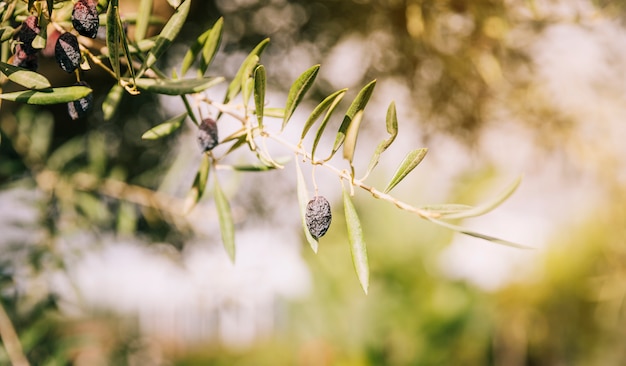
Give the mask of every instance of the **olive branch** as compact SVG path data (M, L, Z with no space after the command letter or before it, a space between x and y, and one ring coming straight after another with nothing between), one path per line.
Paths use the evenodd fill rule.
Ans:
M306 70L292 83L284 106L270 108L266 102L267 75L265 66L259 61L270 40L265 38L249 53L228 85L223 101L210 99L205 92L226 80L222 77L205 76L221 44L223 19L218 19L212 27L198 36L184 56L179 69L168 74L158 68L157 64L179 33L189 13L191 0L181 1L174 14L165 22L151 17L149 12L141 12L134 20L120 17L118 0L112 0L96 12L95 1L81 0L75 4L95 22L102 18L106 31L106 47L99 48L89 37L80 37L74 51L79 52L83 60L74 72L79 82L81 73L89 68L89 62L102 69L118 81L108 93L102 105L105 121L113 117L126 90L130 96L144 92L181 97L185 112L153 127L140 136L146 140L155 140L171 135L180 129L188 117L196 126L202 154L201 162L184 202L181 214L189 213L205 194L211 170L213 178L213 194L224 246L231 260L235 260L235 230L229 202L219 183L217 170L226 169L242 172L282 169L287 162L272 157L267 147L268 140L281 145L294 155L299 207L305 239L316 254L320 239L330 224L330 205L313 205L300 164L309 163L314 171L319 166L336 175L341 182L343 205L354 267L362 288L367 294L369 283L369 269L366 244L353 198L356 190L364 190L376 199L382 200L432 223L460 233L510 247L525 248L529 247L472 231L457 225L452 221L483 215L503 203L519 186L521 179L517 179L491 200L480 205L445 204L414 206L389 193L420 164L427 154L428 148L417 148L407 153L383 190L368 184L367 179L377 166L381 155L392 145L398 135L398 122L395 103L390 102L385 119L387 137L377 145L365 172L359 177L353 164L357 141L366 107L376 86L376 79L361 88L343 115L330 152L321 157L318 147L322 137L328 134L327 126L346 94L348 89L337 90L320 101L301 126L300 139L296 142L285 140L282 133L315 81L321 66L316 64ZM86 113L93 103L92 88L84 84L67 87L53 87L46 77L34 71L0 60L0 70L6 77L27 90L0 94L0 99L40 105L62 103ZM68 2L59 10L49 1L31 1L27 4L14 0L3 15L3 19L31 17L28 24L33 28L33 13L42 23L49 22L71 38L72 25L54 11L69 17ZM249 165L235 165L225 162L232 152L245 146L258 160ZM238 130L219 140L218 127L223 116L231 117L242 125ZM147 25L163 23L163 28L157 36L146 38ZM327 215L320 230L311 231L311 221L317 215ZM330 161L340 151L347 164L346 168L338 168ZM204 118L199 111L202 104L215 111L216 118ZM136 25L134 40L130 41L124 26L128 21ZM304 140L319 120L310 148L305 147ZM8 36L0 34L5 41L15 34L19 39L21 30L14 28ZM125 195L108 188L107 193L125 200ZM278 120L280 125L269 128L266 118ZM73 27L77 30L83 27L72 15ZM128 186L128 191L140 191L146 195L144 188ZM143 9L151 9L150 1L141 1ZM42 39L35 45L43 49L46 40ZM195 77L184 77L193 69L197 72ZM139 204L151 204L149 200L138 200ZM102 13L99 19L92 18L98 11ZM319 197L314 176L315 197ZM219 154L213 149L220 145ZM59 58L66 63L65 54Z

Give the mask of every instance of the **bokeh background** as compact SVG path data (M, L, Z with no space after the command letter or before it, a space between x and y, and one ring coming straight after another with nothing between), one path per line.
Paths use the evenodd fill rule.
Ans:
M192 183L200 158L191 123L176 135L157 141L141 141L141 133L183 110L177 99L151 96L123 97L119 111L107 122L98 107L86 120L71 122L63 107L43 108L3 102L0 111L0 299L32 365L460 365L625 365L626 208L626 10L623 2L575 0L360 0L286 1L219 0L194 2L190 17L160 66L167 71L177 67L193 39L224 15L222 47L208 73L232 77L249 51L266 36L272 40L261 59L268 72L270 106L282 107L290 83L311 64L322 64L318 79L285 135L297 136L297 126L323 97L340 88L351 88L341 110L368 80L379 80L366 113L356 154L360 170L385 132L385 110L392 99L397 104L401 134L369 179L375 186L384 186L407 150L428 146L427 159L393 191L398 198L416 205L448 202L475 204L488 199L521 174L524 178L518 191L494 212L459 224L536 248L532 250L514 249L462 236L432 225L358 191L355 197L369 251L372 286L364 296L353 271L341 209L339 179L318 169L316 183L333 204L334 221L316 256L305 244L299 222L293 163L279 171L246 174L220 173L220 181L230 199L237 225L237 263L232 265L223 250L212 197L205 197L188 217L175 212ZM84 76L95 89L98 106L114 82L95 67ZM56 86L74 82L55 71L54 60L42 60L40 69ZM165 17L173 11L165 1L155 1L155 13ZM134 14L139 1L123 1L122 14ZM225 89L215 88L209 96L220 100ZM7 352L0 348L0 363L8 362ZM227 118L219 126L228 130Z

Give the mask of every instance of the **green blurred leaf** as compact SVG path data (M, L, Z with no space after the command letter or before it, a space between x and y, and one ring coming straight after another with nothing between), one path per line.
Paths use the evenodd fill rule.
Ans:
M115 84L110 90L102 104L103 117L105 121L109 121L113 116L117 110L121 101L124 92L124 88L119 84Z
M51 85L48 79L42 75L38 73L2 62L0 62L0 72L1 72L8 77L8 79L16 83L29 89L34 89L38 90L50 88Z
M47 6L48 16L50 19L52 14L53 8L54 0L46 0Z
M195 114L190 104L185 95L182 95L180 96L186 109L188 115L194 123L198 126L201 124L195 115Z
M265 100L266 86L266 73L264 65L259 65L254 72L254 94L255 108L258 125L261 130L263 129L263 117Z
M302 226L304 230L305 237L311 248L313 252L317 254L318 248L318 240L313 237L309 231L306 222L306 209L309 199L308 191L307 189L305 180L297 158L296 159L295 163L297 175L297 193Z
M301 140L303 140L315 121L319 118L322 113L332 105L335 105L339 102L337 101L342 99L348 89L342 89L335 92L328 96L321 102L316 106L310 115L305 122L301 136Z
M155 93L169 95L180 95L197 93L201 92L218 84L225 79L221 77L205 77L207 78L195 79L180 79L176 80L156 79L150 79L144 78L136 79L135 84L138 88Z
M120 69L120 62L119 58L120 54L120 49L119 45L120 39L120 34L121 30L118 25L119 17L118 0L111 0L107 11L106 20L106 43L108 51L109 59L117 80L119 80L121 74Z
M283 108L264 108L264 113L263 113L265 117L279 118L283 118L285 112Z
M184 206L183 210L184 214L188 214L202 197L204 193L208 180L209 172L211 165L211 160L209 154L204 154L199 168L191 188L186 197L184 202Z
M441 226L452 230L460 233L466 235L474 237L498 244L511 247L522 249L535 249L532 247L516 243L506 240L482 234L475 232L453 224L449 223L445 221L432 218L427 218L427 220Z
M315 154L317 147L329 120L332 114L340 102L343 98L347 89L343 89L334 93L335 97L330 100L330 105L317 131L312 148L311 153L312 160L314 160ZM326 98L327 100L330 96ZM310 115L309 119L312 117Z
M236 171L251 172L260 172L265 171L274 170L278 168L278 166L273 164L247 164L243 165L234 165L228 166L232 169ZM278 158L275 162L281 166L285 164L290 161L290 158Z
M282 130L284 129L295 110L304 97L304 96L313 84L321 66L319 64L311 67L302 73L294 82L290 88L285 108L285 113L281 129Z
M256 65L258 61L261 54L269 42L269 38L266 38L257 45L250 53L243 62L240 67L235 76L229 85L226 94L223 104L227 104L231 100L237 96L241 90L241 82L244 74L252 71Z
M48 158L45 165L52 171L61 171L65 167L73 160L85 154L86 150L86 145L83 136L79 136L64 143L53 151Z
M427 148L422 148L409 152L400 165L396 171L393 177L385 189L383 193L387 193L390 191L401 181L422 161L426 154L428 150Z
M255 84L253 77L251 76L252 75L244 77L244 78L242 82L242 96L244 108L245 109L247 115L248 109L248 104L250 97L253 93Z
M498 195L491 200L480 205L473 207L472 209L446 215L446 219L460 219L478 216L482 215L492 210L497 207L501 204L512 195L519 186L523 178L519 177L511 184L504 190Z
M153 0L140 0L139 6L135 28L135 41L140 41L144 39L146 35L149 23L149 18L152 12L153 4Z
M198 37L184 56L181 67L181 75L184 75L189 69L197 57L197 56L202 50L202 62L200 68L201 75L202 73L203 75L213 58L221 41L223 22L223 18L219 18L211 29L209 29L203 33Z
M350 162L351 166L352 164L353 158L357 140L359 130L363 115L363 110L359 110L355 115L352 123L350 124L346 134L345 142L343 148L343 157Z
M215 185L214 190L215 202L218 214L219 221L222 240L226 251L233 263L235 262L235 242L234 237L235 235L234 224L229 203L221 188L217 179L215 179Z
M74 101L87 96L92 93L92 89L82 86L72 86L70 87L51 88L46 90L36 91L32 90L0 94L0 99L38 105L45 105L63 103Z
M167 136L179 129L182 123L187 116L186 112L172 118L167 121L152 128L144 133L141 138L145 140L152 140L159 139L163 137Z
M216 54L221 42L222 37L223 17L220 17L216 22L208 35L207 40L202 48L202 57L200 61L199 71L201 75L205 75L204 74L213 60Z
M118 210L117 217L116 230L119 235L124 235L129 236L134 234L136 230L137 226L137 213L135 204L131 203L127 201L121 201Z
M133 66L133 62L127 39L126 34L123 30L122 32L120 32L121 39L120 43L122 44L126 60L129 67L127 68L133 82L133 86L135 83L136 74L135 76L135 70ZM118 18L118 25L119 29L123 29L123 25L120 18Z
M353 101L345 115L336 137L331 154L326 160L329 160L336 153L343 143L349 126L352 122L354 117L359 110L364 110L372 94L377 80L373 80L361 89Z
M162 54L167 50L182 28L188 15L191 3L191 0L185 0L180 5L165 25L157 37L155 45L149 52L138 74L140 76L157 61Z
M398 134L398 123L396 110L395 103L391 102L388 108L386 118L386 127L387 131L391 136L387 139L382 141L377 147L371 159L368 167L364 177L367 177L371 172L377 165L379 161L380 155L392 144L396 138Z
M343 200L348 236L350 242L351 254L357 277L365 294L367 294L369 285L369 268L366 245L364 241L360 220L359 219L355 208L352 202L348 189L344 186L343 189Z

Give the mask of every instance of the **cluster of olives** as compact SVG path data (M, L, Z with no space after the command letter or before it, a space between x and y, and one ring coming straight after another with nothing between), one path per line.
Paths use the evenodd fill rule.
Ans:
M23 22L15 37L16 43L11 61L12 65L35 71L38 67L38 49L33 46L33 41L41 32L37 15L30 15ZM69 73L73 72L79 67L81 60L81 54L78 39L72 32L65 32L60 34L55 30L48 38L47 42L54 43L54 56L61 69ZM72 24L74 28L80 35L91 38L95 38L97 34L99 23L97 8L97 0L79 0L73 5ZM68 103L68 112L73 120L83 116L91 109L93 97L91 94L86 97L76 101ZM87 86L84 81L77 84Z

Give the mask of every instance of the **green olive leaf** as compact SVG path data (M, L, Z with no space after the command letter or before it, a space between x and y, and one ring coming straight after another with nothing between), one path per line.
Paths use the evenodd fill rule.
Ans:
M315 157L315 153L324 131L331 116L338 105L343 98L347 89L343 89L335 93L336 95L332 100L331 98L331 103L323 119L318 128L313 144L311 152L311 155L313 162Z
M254 68L259 60L259 58L265 48L269 42L269 38L266 38L257 45L250 53L243 62L240 67L235 76L229 85L223 103L226 104L231 100L237 96L241 90L241 84L244 73L250 73Z
M149 23L149 19L152 12L153 4L153 0L140 0L139 6L135 28L135 40L140 41L144 39L146 35Z
M346 93L347 89L342 89L335 92L328 96L317 105L312 112L305 122L301 135L301 141L303 140L310 129L316 120L320 117L322 113L332 105L337 105L336 99L341 100Z
M157 35L155 46L149 50L148 54L138 74L138 77L142 76L145 71L149 68L152 67L162 54L167 50L182 28L188 15L191 4L191 0L184 0L177 8L174 14L170 18L163 28L158 36Z
M379 143L371 159L368 167L364 177L367 177L377 165L379 161L380 156L395 140L398 134L398 123L396 110L395 103L391 102L388 108L386 116L386 129L390 136L386 139ZM364 180L365 178L361 179Z
M102 104L103 117L105 121L109 121L114 115L118 108L124 93L124 89L120 84L115 84L110 90Z
M110 0L106 16L106 42L109 59L117 80L119 80L121 75L120 68L120 49L119 45L120 41L120 34L123 30L120 29L118 25L120 20L119 15L119 9L118 0Z
M200 165L191 188L186 197L184 202L184 206L183 210L184 214L188 214L202 197L205 191L208 180L209 173L211 165L211 160L208 154L203 154L203 158Z
M377 80L373 80L361 89L353 101L345 115L336 137L331 154L326 160L330 160L338 150L344 142L347 131L355 116L358 111L364 110L372 94Z
M166 121L150 129L143 134L141 138L145 140L153 140L162 138L167 136L178 130L187 116L187 113L185 112Z
M348 189L344 185L343 190L343 201L347 228L353 264L360 284L366 295L368 293L369 283L369 268L366 245L363 236L361 224L355 208L351 199Z
M48 79L39 73L35 72L9 64L0 61L0 72L7 76L8 79L16 83L29 89L33 89L37 90L46 89L52 87Z
M502 245L516 248L521 249L535 249L532 247L516 243L506 240L475 232L442 220L434 219L436 218L427 217L426 219L433 223L460 233L466 235L481 239L498 244Z
M0 94L0 99L38 105L46 105L71 102L87 96L93 92L90 88L83 86L72 86L70 87L64 87L54 88L38 91L34 91L32 90Z
M520 185L522 179L523 178L519 177L511 184L499 194L491 200L480 205L474 207L470 209L462 211L448 214L444 217L447 219L460 219L478 216L482 215L492 210L497 207L510 197Z
M353 158L357 140L359 130L363 115L363 110L359 110L355 115L353 121L349 126L346 135L345 142L343 146L343 157L350 162L350 165L352 165Z
M304 96L313 84L321 66L319 64L311 67L302 73L294 82L290 88L285 108L285 113L281 130L283 130L297 107L304 97Z
M263 130L263 119L265 99L266 87L266 73L264 65L260 65L255 68L254 74L254 92L255 110L258 123L259 129Z
M214 195L220 227L221 235L224 247L230 259L234 264L235 260L235 233L233 220L230 205L216 178L214 188Z
M156 79L141 78L135 80L135 85L139 88L153 93L169 95L179 95L199 93L216 85L225 80L221 77L206 77L199 79L180 79L176 80Z
M427 148L422 148L415 150L408 153L397 169L393 177L385 189L383 193L387 193L390 191L399 183L422 161L426 154L428 150Z

